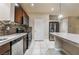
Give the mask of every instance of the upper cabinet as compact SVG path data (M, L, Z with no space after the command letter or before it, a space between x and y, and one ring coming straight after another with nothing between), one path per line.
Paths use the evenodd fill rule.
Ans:
M22 7L19 5L20 6L15 6L15 22L21 24L29 25L29 17Z
M15 22L20 23L21 23L21 21L23 13L22 8L20 7L15 6Z

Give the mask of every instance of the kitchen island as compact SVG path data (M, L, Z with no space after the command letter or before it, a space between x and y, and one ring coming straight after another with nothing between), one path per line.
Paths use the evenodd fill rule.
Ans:
M63 51L65 53L69 55L79 55L79 34L65 33L51 33L54 37L55 41L55 45L56 49L60 50L58 51Z
M14 34L2 36L0 36L0 54L5 54L18 55L23 55L24 54L27 47L26 48L27 41L26 43L27 39L26 36L27 38L27 33L16 33Z

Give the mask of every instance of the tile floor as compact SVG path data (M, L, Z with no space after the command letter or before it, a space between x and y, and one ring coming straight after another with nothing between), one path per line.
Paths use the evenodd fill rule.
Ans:
M50 43L48 47L44 41L34 41L26 52L25 55L64 55L64 53L62 53L56 50L55 48L55 44L54 43L56 42L52 41Z

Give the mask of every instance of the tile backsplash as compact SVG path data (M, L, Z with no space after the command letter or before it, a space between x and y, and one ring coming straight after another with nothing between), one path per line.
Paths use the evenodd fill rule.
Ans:
M0 36L3 35L7 35L11 34L16 33L16 26L12 26L11 28L10 26L10 30L7 30L2 28L2 30L0 27Z
M6 25L4 22L5 21L0 21L0 36L4 35L8 35L11 34L16 33L16 25L11 23L12 24L7 23ZM8 29L8 30L7 31L7 29Z
M30 31L31 27L28 26L23 24L19 24L14 22L6 21L0 21L0 36L4 35L8 35L16 33L16 30L17 28L21 30L19 31L23 30L23 32L21 33Z

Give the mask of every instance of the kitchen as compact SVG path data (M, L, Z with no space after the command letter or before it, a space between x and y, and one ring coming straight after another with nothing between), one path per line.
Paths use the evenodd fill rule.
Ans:
M51 55L49 54L54 55L66 55L64 54L74 55L79 54L78 50L79 48L78 43L79 45L79 39L78 41L79 35L79 11L78 13L79 7L78 9L79 4L78 3L72 4L74 3L66 3L68 4L64 3L31 3L33 4L29 3L1 3L0 6L1 7L0 12L0 16L1 14L0 19L0 55ZM6 7L6 11L5 9Z

